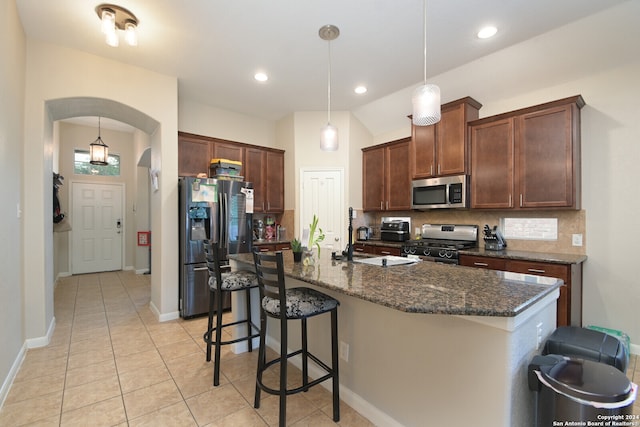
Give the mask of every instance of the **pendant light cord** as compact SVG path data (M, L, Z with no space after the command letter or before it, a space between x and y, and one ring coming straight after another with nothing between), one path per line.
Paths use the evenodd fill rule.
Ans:
M332 42L328 41L328 81L327 92L328 104L327 121L328 125L330 122L331 100L331 46L330 48L331 43Z
M424 52L423 50L424 56L424 68L423 66L424 73L423 77L425 86L427 83L427 4L426 6L427 0L424 0L423 9L423 27L424 35L423 43Z

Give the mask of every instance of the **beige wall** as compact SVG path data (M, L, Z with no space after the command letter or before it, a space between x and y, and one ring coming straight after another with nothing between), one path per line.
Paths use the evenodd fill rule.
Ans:
M25 188L25 223L29 224L23 237L24 253L29 255L30 267L24 271L25 303L31 314L25 321L27 338L44 340L45 345L54 325L53 300L53 253L52 222L46 213L51 211L51 180L54 147L53 120L65 118L66 109L73 111L86 97L91 101L86 104L95 110L93 115L102 115L138 126L149 134L152 151L151 166L159 172L159 191L152 193L150 200L154 238L153 265L157 267L157 274L152 276L152 306L161 317L177 315L177 237L177 210L166 208L177 205L177 79L66 48L30 40L27 43L26 89L24 155L30 161L24 165L22 177ZM123 110L122 106L127 106L133 117L119 117ZM62 110L56 100L72 98ZM120 79L113 76L127 76Z
M0 91L2 98L0 105L0 190L0 234L2 241L0 249L0 343L0 402L4 401L9 385L5 380L15 374L18 368L16 362L24 351L25 331L23 318L25 314L22 266L24 262L22 250L22 227L24 222L18 215L18 210L23 208L21 192L22 188L22 170L23 154L22 150L24 109L25 63L25 39L14 1L0 1Z

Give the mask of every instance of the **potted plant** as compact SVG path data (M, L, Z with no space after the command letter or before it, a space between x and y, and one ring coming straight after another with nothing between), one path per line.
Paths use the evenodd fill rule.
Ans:
M312 222L310 225L307 252L305 256L305 265L309 264L311 265L315 263L312 251L314 245L317 249L317 254L319 259L321 250L320 243L325 239L325 235L322 230L318 225L318 217L314 214Z
M291 242L291 246L293 254L294 260L294 262L300 262L302 258L302 245L300 241L296 238L294 238Z

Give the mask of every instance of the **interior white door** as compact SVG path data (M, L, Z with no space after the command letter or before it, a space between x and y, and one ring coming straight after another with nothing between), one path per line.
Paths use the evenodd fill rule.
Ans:
M345 225L347 221L348 214L344 208L343 189L343 169L301 169L300 188L300 236L302 236L304 229L309 227L313 219L314 214L318 216L319 220L318 224L325 234L325 238L321 245L323 249L340 252L344 249L343 237L346 233Z
M122 185L112 184L88 183L72 183L72 242L71 246L72 274L78 274L118 270L122 270L122 250L124 227L122 207L123 203L123 190Z

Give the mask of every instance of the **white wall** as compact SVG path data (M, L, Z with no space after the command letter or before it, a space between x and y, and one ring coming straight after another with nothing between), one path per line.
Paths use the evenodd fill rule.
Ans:
M104 100L104 104L128 106L139 121L117 117L122 108L112 109L103 115L129 123L151 133L152 167L160 171L159 178L160 190L151 195L152 223L155 246L153 261L158 273L152 276L152 305L161 317L177 315L177 240L177 200L177 79L66 48L30 40L27 44L25 123L25 162L22 180L27 190L24 194L25 216L24 253L30 260L30 267L24 271L25 304L31 314L25 321L27 339L47 338L53 324L53 296L52 237L50 212L52 203L50 195L53 143L52 120L64 118L64 111L51 111L46 107L63 98L74 98L66 107L72 110L78 97L87 97Z
M640 96L640 53L637 42L640 38L640 27L636 24L640 11L640 2L627 2L616 7L470 63L429 80L440 85L444 103L469 95L481 102L480 118L578 94L583 94L586 104L582 112L582 152L583 208L586 212L586 229L585 242L588 259L584 266L584 283L583 322L623 330L630 335L636 353L640 353L640 290L635 269L637 246L640 236L636 225L640 210L640 199L636 188L640 178L638 163L640 156L640 124L637 101ZM387 97L353 112L374 131L374 143L384 142L392 137L410 136L410 129L404 121L410 109L411 87ZM374 111L393 111L393 117L386 120L372 121ZM403 99L407 106L405 112L391 106L405 105Z
M16 373L17 367L15 362L24 351L24 312L22 285L22 265L24 261L22 251L22 230L23 220L18 217L17 210L23 208L21 190L23 152L22 152L24 108L25 63L25 37L18 16L14 1L0 1L0 92L2 100L0 104L0 189L0 234L2 241L0 248L0 353L0 404L4 401L11 377Z
M275 137L275 123L272 121L256 118L180 98L179 105L178 127L180 131L239 142L268 147L279 147Z

